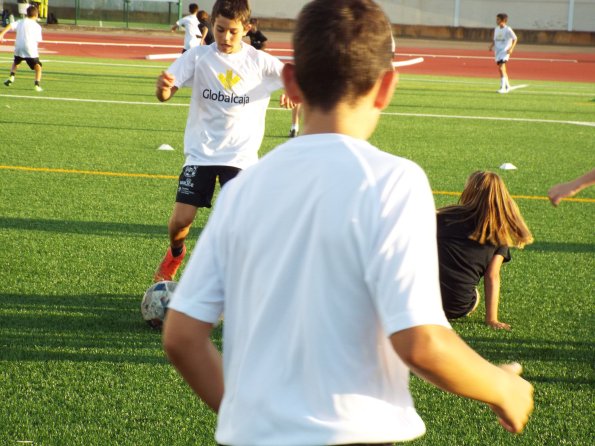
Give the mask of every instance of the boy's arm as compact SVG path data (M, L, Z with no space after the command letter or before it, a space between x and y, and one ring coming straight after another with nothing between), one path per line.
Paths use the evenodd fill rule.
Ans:
M176 24L175 24L171 27L171 31L173 32L178 31L176 30L180 27Z
M402 360L411 368L414 373L438 387L449 392L486 403L497 415L502 426L510 432L517 433L522 431L533 409L533 388L531 384L509 371L489 363L468 346L454 331L439 325L422 325L396 332L390 336L393 347Z
M163 345L168 358L195 393L217 414L223 397L224 389L223 369L221 355L210 339L210 335L213 325L190 317L183 313L170 309L167 314L163 330Z
M517 44L518 40L518 38L516 38L512 40L512 43L510 48L509 48L507 52L508 54L512 54L514 49Z
M0 42L2 42L5 34L12 28L11 24L8 24L0 33Z
M498 318L498 314L500 287L500 271L504 258L502 255L496 254L490 262L484 276L484 285L486 312L485 319L485 323L492 328L510 330L510 325L499 321Z
M175 77L170 73L163 71L157 79L156 86L156 96L159 101L163 102L167 101L173 97L179 88L174 85Z

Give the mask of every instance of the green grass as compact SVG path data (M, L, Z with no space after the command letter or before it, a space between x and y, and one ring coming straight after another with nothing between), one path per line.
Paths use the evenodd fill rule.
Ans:
M189 92L182 89L170 104L158 104L154 96L154 78L168 64L49 57L44 62L43 94L32 92L32 74L23 66L13 87L0 89L0 253L2 276L0 294L0 444L16 445L18 441L32 441L38 445L212 445L215 417L195 397L164 358L158 333L150 330L141 319L138 305L167 244L166 225L183 159L182 146ZM418 410L428 425L428 433L412 445L588 445L594 437L593 409L595 356L593 352L595 244L593 229L595 202L564 202L556 210L544 198L550 185L573 178L595 166L595 128L553 121L595 122L595 87L591 84L516 81L530 86L507 95L496 95L497 80L449 78L407 75L405 70L396 94L371 141L382 149L414 160L426 170L434 191L459 192L470 172L481 168L500 172L514 195L536 197L517 201L536 239L535 244L513 254L513 260L503 268L501 319L512 324L512 332L491 331L482 324L483 306L474 316L452 324L455 330L485 357L497 363L516 359L524 365L526 378L535 385L536 410L525 432L517 437L506 433L485 406L443 393L414 377L411 384ZM284 141L289 128L289 111L270 110L262 153ZM428 117L421 114L520 119L516 121ZM192 246L208 215L201 210L190 238ZM437 207L454 202L457 197L436 193ZM8 74L11 58L0 56L0 70ZM517 171L499 171L497 167L506 161L517 165ZM155 150L163 142L175 147L173 153ZM595 199L595 187L581 193L580 198ZM120 173L124 176L91 175L87 171Z

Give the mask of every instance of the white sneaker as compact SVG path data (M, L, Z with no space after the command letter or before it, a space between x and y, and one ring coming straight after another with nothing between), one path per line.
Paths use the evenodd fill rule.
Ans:
M38 86L40 85L36 85L35 84L34 89L36 92L41 92L43 91L42 87Z
M497 92L501 94L504 94L509 92L509 89L506 88L502 88L497 91Z

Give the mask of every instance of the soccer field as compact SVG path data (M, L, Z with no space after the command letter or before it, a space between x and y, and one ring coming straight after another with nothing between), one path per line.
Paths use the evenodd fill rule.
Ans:
M34 93L32 73L23 65L10 89L0 85L0 396L0 444L71 445L214 445L215 417L193 395L164 357L158 332L152 330L141 320L139 304L167 245L167 225L183 160L183 137L190 92L182 89L170 103L159 104L154 96L155 78L168 62L85 59L53 56L44 58L43 93ZM510 332L489 330L483 323L483 303L473 316L453 323L453 328L482 355L494 362L518 361L523 364L526 378L535 386L535 411L524 433L515 437L505 432L487 407L442 392L414 377L410 381L418 409L429 432L411 445L588 445L595 438L594 407L595 187L553 209L545 197L550 185L575 178L595 166L595 84L514 80L513 85L527 85L507 95L497 95L498 79L466 78L408 75L404 69L399 87L370 142L384 150L413 160L427 171L438 206L455 203L468 175L475 170L493 170L503 177L535 237L535 243L522 250L512 250L512 261L502 268L500 319L513 325ZM271 101L262 155L286 140L291 113L277 108L277 96ZM191 233L191 249L207 219L208 212L201 210ZM0 55L0 76L8 73L12 57ZM499 170L502 163L513 163L518 170ZM160 144L170 144L175 151L158 151Z

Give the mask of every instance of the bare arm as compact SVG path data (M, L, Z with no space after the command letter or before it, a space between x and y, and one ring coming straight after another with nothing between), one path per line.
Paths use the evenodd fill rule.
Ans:
M165 322L163 334L163 341L164 349L168 357L180 374L192 389L214 412L218 412L223 397L224 387L222 360L219 352L210 339L212 324L197 320L170 308Z
M176 30L180 27L176 24L175 24L171 27L171 31L173 32L178 31Z
M11 29L11 25L9 23L0 33L0 42L2 42L4 38L4 35Z
M206 44L204 43L208 34L208 27L204 25L199 25L199 29L201 33L202 37L201 41L201 45L202 45Z
M502 426L509 431L515 433L521 432L528 421L529 416L533 409L533 386L507 369L498 367L485 360L473 350L453 331L445 327L434 325L424 325L403 330L393 334L390 338L394 349L400 357L417 375L443 390L488 404L498 417Z
M497 254L492 259L488 267L484 277L484 285L486 312L485 319L485 323L492 328L510 330L510 325L499 321L498 318L498 314L500 287L500 270L505 257Z
M548 196L553 206L557 206L563 198L572 197L585 188L595 184L595 168L580 177L569 182L555 185L548 191Z
M511 46L507 51L508 54L512 54L518 42L518 39L514 39L512 42Z
M174 85L175 77L170 73L163 71L157 79L156 86L156 96L159 101L163 102L167 101L173 97L179 88Z

